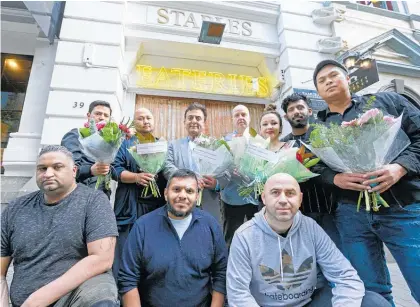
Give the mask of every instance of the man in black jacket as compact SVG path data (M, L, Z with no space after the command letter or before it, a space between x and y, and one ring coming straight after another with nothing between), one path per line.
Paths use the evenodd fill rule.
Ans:
M301 190L304 196L300 210L303 214L312 218L320 225L333 241L339 249L341 247L339 235L334 219L335 202L331 188L325 186L322 182L322 178L318 176L300 184ZM303 146L302 142L308 144L310 134L312 130L309 123L312 113L310 103L305 95L295 93L286 97L283 101L281 106L285 113L284 117L290 124L292 129L291 133L282 139L282 142L295 141L294 147L298 147ZM317 172L314 167L314 172Z
M76 182L85 184L90 187L95 188L98 175L107 175L110 169L110 165L108 164L96 162L87 157L83 152L82 147L79 141L79 131L77 127L65 134L61 142L61 145L66 147L73 155L77 167ZM98 100L93 102L89 105L89 111L87 114L87 121L89 121L92 117L96 123L103 121L109 121L112 113L111 105L107 102ZM100 188L109 198L111 193L110 189L106 189L105 184L101 184Z
M349 173L338 173L325 166L321 176L324 182L332 187L337 197L336 221L342 242L342 251L356 269L364 283L367 290L382 294L387 300L393 303L390 278L383 250L383 242L389 248L410 288L412 294L416 301L420 303L420 288L418 283L420 274L420 136L420 111L400 94L385 92L364 96L350 95L348 82L349 78L346 70L339 62L326 60L319 63L314 71L313 80L319 94L326 102L330 108L318 113L318 120L327 124L353 120L363 113L364 109L378 108L386 114L396 117L402 115L401 129L407 134L411 143L393 162L376 171L365 174ZM389 209L382 206L378 212L361 210L357 213L356 208L359 192L365 190L379 192L389 205ZM373 183L377 183L375 188L369 186Z

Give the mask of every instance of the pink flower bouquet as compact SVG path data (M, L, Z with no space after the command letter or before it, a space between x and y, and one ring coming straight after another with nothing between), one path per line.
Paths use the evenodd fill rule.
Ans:
M391 163L410 143L408 136L400 129L402 116L396 118L386 115L380 110L375 108L367 111L358 118L348 122L344 122L340 125L332 124L328 126L316 124L310 136L310 145L305 145L318 157L332 169L338 172L366 173L379 169L385 165ZM366 191L360 193L359 199L357 204L359 209L362 198L365 198L366 210L378 211L380 206L388 207L386 201L381 197L379 193L369 193Z

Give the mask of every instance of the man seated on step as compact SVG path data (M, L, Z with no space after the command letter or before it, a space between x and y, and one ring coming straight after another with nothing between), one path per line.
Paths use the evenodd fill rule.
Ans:
M223 307L226 288L227 249L221 227L216 219L209 213L196 207L199 191L198 180L194 172L186 169L178 169L171 175L164 193L166 205L140 217L135 223L125 243L119 275L119 290L125 307L165 307L169 306L190 307Z
M115 238L118 234L115 217L110 203L105 194L81 184L76 184L76 167L71 153L64 146L50 145L42 149L39 155L36 167L36 181L40 190L13 200L2 213L1 220L1 306L8 306L8 290L5 278L10 263L13 258L14 273L10 291L11 305L26 307L36 306L73 307L111 307L118 306L117 290L115 281L110 271L114 258Z
M365 291L364 286L357 273L348 260L344 257L330 238L314 220L301 214L299 210L302 200L302 195L298 182L288 174L275 174L267 180L262 197L265 207L251 220L242 225L236 232L231 245L227 273L227 292L229 305L234 307L309 306L327 307L332 306L354 307L358 306L375 307L386 307L391 305L377 293ZM334 287L326 286L316 290L317 276L317 264L326 278Z

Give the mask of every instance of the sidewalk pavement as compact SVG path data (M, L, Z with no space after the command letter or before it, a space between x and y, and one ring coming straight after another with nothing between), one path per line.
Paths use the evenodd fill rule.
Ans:
M397 307L414 307L419 306L411 295L408 287L406 282L403 277L399 269L397 264L394 262L391 263L389 262L387 263L391 278L391 282L393 286L392 290L393 292L394 301Z

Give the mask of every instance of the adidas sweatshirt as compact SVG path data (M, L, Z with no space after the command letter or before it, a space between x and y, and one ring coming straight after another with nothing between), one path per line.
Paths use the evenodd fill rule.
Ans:
M241 226L235 233L230 249L227 272L227 293L229 305L235 307L303 306L309 302L317 284L317 264L326 278L326 279L334 284L332 304L336 307L359 307L365 292L363 284L355 270L319 225L312 219L303 215L299 212L295 215L292 226L285 238L273 231L264 218L265 207L253 217L254 218Z

